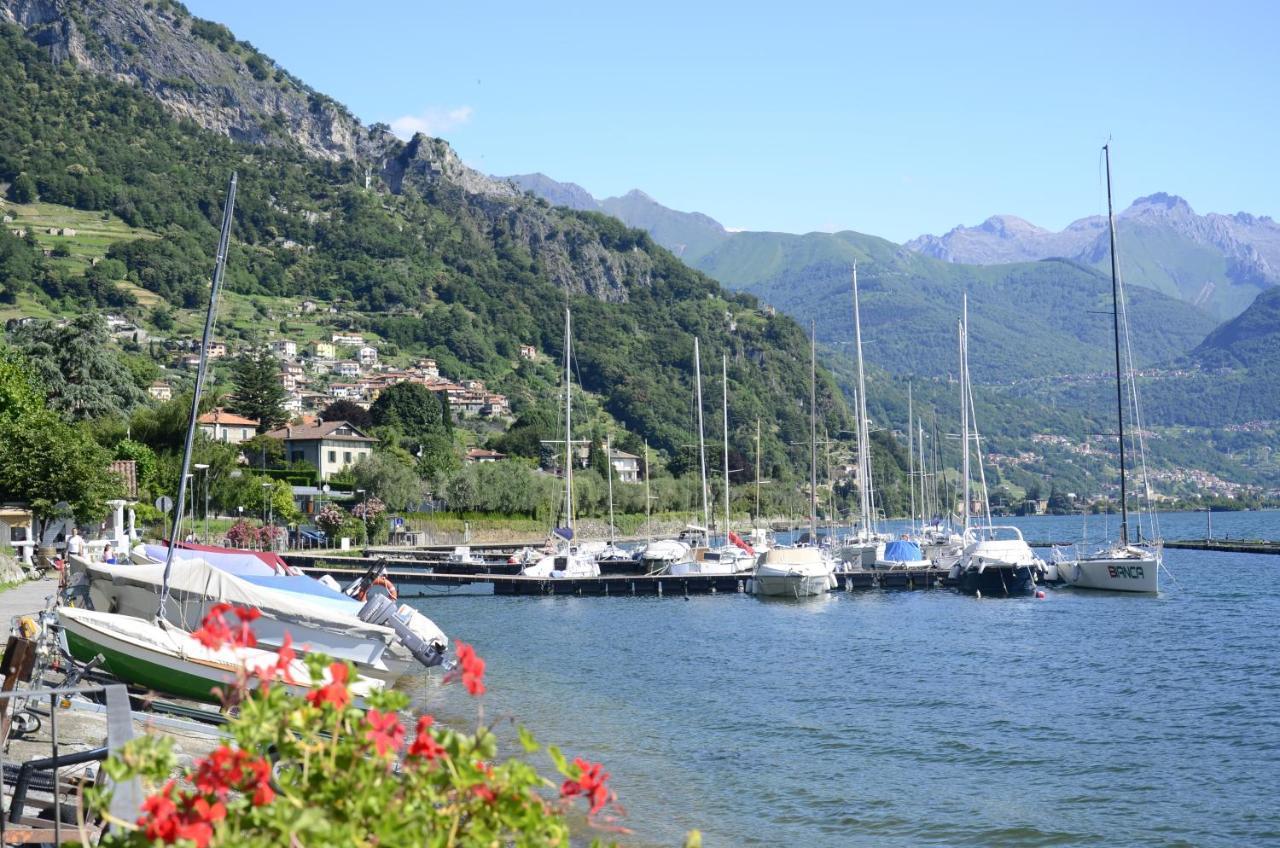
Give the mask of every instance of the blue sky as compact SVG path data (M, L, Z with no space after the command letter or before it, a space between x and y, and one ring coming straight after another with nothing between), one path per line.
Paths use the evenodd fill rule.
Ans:
M363 5L322 0L186 0L193 13L225 23L311 85L345 103L366 122L381 121L442 136L474 167L498 175L540 171L605 197L639 187L669 207L706 212L730 227L791 231L853 229L899 240L1010 212L1052 229L1105 209L1097 149L1111 136L1118 204L1159 190L1184 195L1196 210L1280 215L1280 52L1275 46L1280 4L1230 2L912 3L848 2L382 2Z

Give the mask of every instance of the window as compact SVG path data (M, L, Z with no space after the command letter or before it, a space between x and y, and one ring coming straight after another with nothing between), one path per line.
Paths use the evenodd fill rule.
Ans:
M337 452L334 450L328 450L328 463L336 463L337 459Z
M350 464L352 460L352 453L349 451L343 451L343 460L345 464Z

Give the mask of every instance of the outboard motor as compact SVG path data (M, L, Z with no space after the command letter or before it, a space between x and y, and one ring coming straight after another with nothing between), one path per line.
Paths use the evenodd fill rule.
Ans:
M359 612L359 618L367 623L389 627L395 632L399 640L419 662L427 668L442 664L448 645L448 639L431 620L406 604L398 608L386 595L374 595L369 598Z

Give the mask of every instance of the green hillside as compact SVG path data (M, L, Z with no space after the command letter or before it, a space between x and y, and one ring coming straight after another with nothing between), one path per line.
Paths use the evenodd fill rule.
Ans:
M17 213L40 207L103 222L95 245L78 245L68 258L42 257L40 243L7 235L0 251L0 300L27 314L69 314L88 308L112 308L157 333L158 302L176 311L175 335L193 330L205 294L226 178L234 168L241 177L220 331L259 343L283 333L304 340L313 334L290 307L302 296L344 305L335 322L380 339L400 356L429 355L453 378L482 377L511 396L515 414L552 425L536 436L554 438L553 404L545 373L518 363L517 345L530 343L553 359L561 356L564 304L575 310L576 375L608 416L631 434L622 443L637 446L642 438L673 460L691 441L692 342L700 336L708 373L724 351L729 357L731 427L745 449L759 417L765 421L764 468L787 479L807 458L808 335L788 316L763 314L752 296L725 291L713 280L687 267L645 235L601 214L557 210L526 196L503 198L473 194L429 166L453 155L441 141L420 137L391 149L398 190L379 180L365 190L363 171L352 162L314 159L290 144L240 144L177 119L138 89L51 62L14 27L0 27L0 183L30 191ZM847 430L844 403L825 375L818 388L829 431ZM94 250L105 260L88 268Z
M978 381L1003 383L1055 374L1075 374L1106 369L1110 358L1110 278L1090 268L1064 259L996 266L959 265L925 257L875 237L847 232L832 234L739 233L697 263L698 267L731 287L743 289L803 322L816 320L819 339L838 347L852 342L851 265L858 260L866 357L894 374L943 375L954 372L955 328L964 291L969 293L973 373ZM1189 305L1146 289L1129 287L1139 362L1165 362L1192 349L1212 327L1213 320Z

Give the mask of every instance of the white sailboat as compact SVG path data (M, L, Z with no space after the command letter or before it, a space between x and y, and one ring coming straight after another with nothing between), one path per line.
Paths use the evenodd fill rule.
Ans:
M1128 592L1153 593L1158 592L1158 575L1162 562L1162 545L1156 532L1154 542L1141 542L1141 517L1136 540L1131 539L1128 503L1125 420L1125 389L1127 384L1138 434L1137 443L1145 479L1145 450L1129 335L1129 330L1118 263L1116 231L1111 192L1110 150L1108 144L1103 147L1106 163L1108 208L1113 305L1113 328L1116 372L1116 409L1118 421L1121 519L1118 539L1106 547L1089 555L1058 563L1058 578L1072 587ZM1122 370L1121 331L1123 326L1123 332L1126 369Z
M861 342L860 303L857 276L857 265L855 260L852 271L852 287L856 356L858 379L855 400L855 410L857 417L856 433L858 442L859 517L857 527L842 540L839 555L841 561L853 567L873 567L890 537L876 531L875 512L869 438L869 421L866 409L865 376Z
M826 550L816 545L788 547L775 547L760 556L752 573L751 589L756 595L798 598L825 594L836 587L835 563ZM816 343L811 330L811 389L810 396L811 418L810 532L809 539L817 541L816 467Z
M961 422L964 541L964 549L959 560L951 569L951 576L966 594L1007 596L1032 594L1037 580L1042 579L1046 569L1045 563L1032 550L1017 527L992 525L982 460L981 444L976 425L968 362L967 293L963 300L963 308L959 331L961 404ZM978 526L971 525L970 453L976 447L982 494L982 512Z
M709 535L703 535L700 544L693 544L686 555L678 561L670 564L667 572L673 575L705 574L733 574L750 568L753 560L743 551L727 542L724 546L713 548L709 545ZM701 485L704 526L700 529L706 532L710 517L709 490L706 473L705 442L703 431L700 356L699 342L695 337L696 398L698 407L699 437L699 446L701 462ZM729 511L727 433L727 381L724 388L725 451L725 527L728 534ZM727 360L721 366L727 380Z
M572 437L572 384L571 373L572 351L572 331L570 310L566 305L565 314L565 455L564 469L565 491L565 527L553 530L554 551L521 570L523 576L557 579L570 578L587 578L599 576L600 570L595 558L580 551L575 544L573 525L573 487L574 443Z

